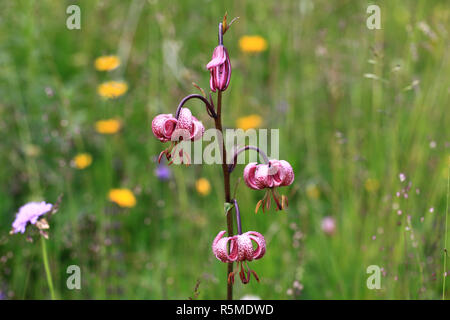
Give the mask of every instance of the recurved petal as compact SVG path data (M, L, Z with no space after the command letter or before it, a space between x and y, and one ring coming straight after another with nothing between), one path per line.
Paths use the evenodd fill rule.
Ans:
M228 237L222 238L226 231L220 231L214 240L212 246L212 250L218 260L219 260L226 263L235 261L237 257L237 247L234 243L235 240L234 237ZM230 253L228 253L228 242L231 241L230 246Z
M245 234L240 235L236 236L236 241L238 249L237 260L240 261L245 261L243 260L252 261L253 259L253 246L250 238Z
M258 186L260 185L257 185L255 177L255 172L258 166L256 162L252 162L252 163L247 164L244 170L243 177L244 175L244 180L247 186L253 189L257 190L262 189Z
M259 259L263 257L266 251L266 244L265 239L262 234L259 233L254 231L249 231L245 233L250 239L256 242L257 246L257 247L253 252L253 259Z
M292 167L288 162L284 160L280 160L279 163L280 163L282 167L284 172L284 176L283 180L281 184L283 186L287 186L292 184L294 180L295 177L294 172Z
M194 116L193 118L193 122L191 134L191 139L192 141L200 139L203 136L205 129L202 123L203 122L198 121Z
M277 187L281 185L284 180L285 176L285 172L279 160L270 160L270 167L268 167L268 174L270 177L273 184L273 187Z
M185 129L191 131L193 119L191 111L187 108L182 108L179 115L177 124L176 129Z
M155 137L159 139L160 141L165 142L170 140L171 135L177 124L177 120L171 115L173 114L160 114L155 117L152 121L152 131Z

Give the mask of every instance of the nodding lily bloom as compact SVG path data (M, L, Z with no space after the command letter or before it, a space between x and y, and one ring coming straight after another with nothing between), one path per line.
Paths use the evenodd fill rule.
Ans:
M152 131L155 137L162 142L172 141L170 147L161 152L158 159L159 163L164 154L168 160L171 160L172 156L172 151L175 152L174 148L175 148L179 141L184 139L193 141L201 138L205 130L204 126L197 118L192 115L191 111L187 108L182 108L177 120L172 114L161 114L155 117L152 122ZM182 149L177 151L182 159L184 158ZM184 155L187 157L187 163L189 163L188 155ZM168 163L171 164L173 160Z
M228 53L226 49L223 45L218 45L214 50L212 56L212 60L208 63L206 67L210 72L210 87L213 92L216 92L216 90L222 91L226 90L230 82L231 74L231 65Z
M265 208L269 209L271 200L270 193L277 205L277 210L281 210L288 205L287 197L283 195L281 197L275 188L282 186L288 186L292 184L294 180L294 173L291 165L287 161L281 160L271 160L266 164L257 164L256 162L250 163L244 168L244 180L248 187L257 190L268 189L265 194L262 200L258 201L255 212L256 213L261 205L264 213Z
M184 137L186 132L186 137L193 141L199 139L203 134L205 129L203 125L196 117L192 116L191 111L187 108L182 108L178 120L171 114L162 114L158 115L153 119L152 124L152 131L155 137L162 142L166 142L171 140L175 132L178 137ZM183 132L177 131L175 130L183 130Z
M251 273L259 283L259 279L255 271L249 268L247 262L259 259L263 257L266 251L266 243L264 238L260 233L253 231L248 231L248 232L230 237L222 237L227 231L220 231L214 240L212 246L212 250L218 260L226 263L237 262L237 270L240 267L239 275L242 283L247 284L250 280ZM237 271L234 271L229 274L228 279L229 282L234 283L234 276ZM254 249L252 241L256 242L256 249ZM229 244L229 250L228 247L228 242Z

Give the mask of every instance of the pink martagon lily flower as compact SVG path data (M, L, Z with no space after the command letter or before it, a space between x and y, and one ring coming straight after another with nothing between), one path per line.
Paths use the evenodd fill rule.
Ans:
M208 63L206 67L210 72L210 87L213 92L216 92L216 90L223 91L227 89L230 82L231 76L231 65L228 53L226 48L222 45L218 45L214 50L212 56L212 60Z
M153 119L152 124L152 131L155 137L162 142L166 142L171 140L175 130L187 130L187 135L191 141L196 140L200 138L203 134L205 129L203 125L197 118L192 115L191 111L187 108L182 108L178 120L174 118L172 114L162 114L158 115ZM180 136L184 136L182 133Z
M241 280L244 284L248 283L250 279L250 274L253 274L258 281L260 281L255 271L251 270L248 266L246 262L259 259L263 257L266 251L266 243L264 238L260 233L253 231L249 231L240 235L236 235L231 237L223 237L226 231L220 231L214 240L212 246L212 250L218 260L226 263L237 262L241 269L239 273ZM228 281L234 282L234 274L237 272L232 272L229 275ZM256 249L254 249L252 241L256 242ZM246 268L244 270L244 264Z
M172 156L172 151L177 144L179 139L186 138L192 141L196 140L202 137L205 129L202 123L197 118L192 115L191 111L187 108L182 108L177 120L172 114L160 114L155 117L152 122L152 131L155 137L162 142L172 141L171 146L160 153L158 160L159 163L163 155L166 155L167 160L171 160ZM182 152L180 149L180 156Z
M291 165L286 160L270 160L268 164L257 164L256 162L250 163L244 168L244 180L247 186L255 190L268 189L263 199L258 202L256 209L257 212L259 208L263 204L263 210L270 208L270 197L269 192L270 192L277 205L277 209L282 210L287 204L287 198L284 196L279 196L276 190L277 187L284 186L288 186L293 183L295 176Z

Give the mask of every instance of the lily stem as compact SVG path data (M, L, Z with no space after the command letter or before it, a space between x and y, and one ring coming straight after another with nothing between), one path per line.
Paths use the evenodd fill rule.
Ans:
M224 184L225 202L231 203L230 180L230 174L228 169L226 152L225 143L223 135L221 115L222 93L219 89L217 96L217 117L213 120L215 120L215 127L220 133L222 141L222 150L221 154L222 160L222 168L224 180ZM229 237L233 236L233 229L232 210L229 210L226 217L227 221L227 231ZM232 300L233 284L227 281L227 300ZM227 270L227 278L230 273L233 272L233 262L228 263Z
M46 240L42 235L41 238L42 254L43 258L44 266L46 274L47 281L51 296L51 299L54 300L56 299L55 296L52 279L51 272L49 267L47 250L46 245Z

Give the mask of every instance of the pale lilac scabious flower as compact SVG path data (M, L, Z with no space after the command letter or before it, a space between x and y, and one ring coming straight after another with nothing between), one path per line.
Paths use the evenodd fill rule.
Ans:
M16 219L14 221L12 225L13 228L12 233L17 233L19 232L24 233L28 223L35 224L39 218L41 216L51 211L53 205L44 201L40 202L30 202L20 207L19 211L16 215Z

